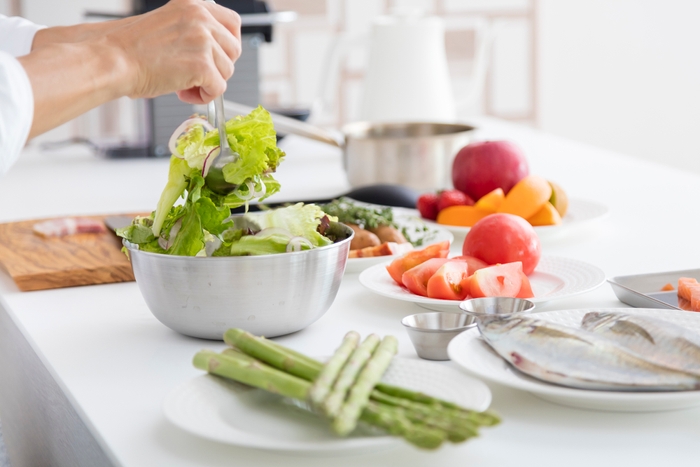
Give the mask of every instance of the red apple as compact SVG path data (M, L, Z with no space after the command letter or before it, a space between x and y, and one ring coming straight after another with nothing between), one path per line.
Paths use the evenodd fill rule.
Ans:
M521 150L512 143L505 141L483 141L469 144L460 150L455 157L452 169L452 178L454 187L468 195L475 200L500 187L506 194L516 183L529 174L529 168L525 157Z
M516 215L501 213L489 215L478 221L468 232L463 243L463 255L473 256L491 265L501 263L522 262L522 270L527 275L533 272L539 261L541 254L541 248L540 241L533 227L524 219Z

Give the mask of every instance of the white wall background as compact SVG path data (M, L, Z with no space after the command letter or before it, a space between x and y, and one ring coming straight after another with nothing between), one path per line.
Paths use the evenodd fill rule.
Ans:
M539 60L538 123L544 130L644 158L670 164L700 172L700 51L700 2L691 0L538 0Z
M521 63L493 60L493 70L516 66L524 70L536 66L536 93L532 97L519 89L528 83L500 82L498 76L504 77L512 73L497 73L496 86L487 89L497 110L502 107L517 110L528 105L528 98L534 102L536 119L533 123L549 132L643 158L670 164L700 172L700 139L696 135L700 124L700 0L531 0L499 0L495 3L509 10L533 4L536 11L536 53L533 61L524 43ZM80 21L84 10L125 11L130 0L23 0L23 13L32 20L49 25L70 24ZM494 2L484 0L426 0L422 3L449 10L477 10L488 7L494 9ZM11 0L0 0L0 12L7 11ZM528 25L520 24L505 35L515 35ZM334 1L326 0L329 12ZM395 0L372 0L384 4ZM357 0L344 0L350 5Z

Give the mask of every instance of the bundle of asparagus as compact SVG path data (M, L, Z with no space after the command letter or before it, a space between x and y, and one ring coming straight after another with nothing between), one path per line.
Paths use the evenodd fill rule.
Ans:
M291 398L307 402L318 412L326 416L335 432L346 436L361 422L380 428L390 434L402 437L415 446L427 449L435 449L445 441L457 443L478 435L478 427L496 425L499 421L498 417L488 412L476 412L430 396L379 382L397 351L397 341L392 335L381 339L372 333L361 344L359 334L353 331L349 332L331 359L325 364L273 342L239 329L229 329L224 336L224 341L232 347L219 354L204 349L194 356L194 366L214 374Z

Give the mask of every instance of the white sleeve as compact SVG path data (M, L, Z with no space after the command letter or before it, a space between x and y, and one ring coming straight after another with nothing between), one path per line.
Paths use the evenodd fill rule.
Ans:
M37 31L45 27L33 23L23 18L17 17L7 17L0 14L0 51L5 52L15 57L26 55L31 51L32 43L35 35Z
M28 137L32 125L34 104L31 84L24 69L17 59L6 53L0 51L0 176L4 174L17 159Z

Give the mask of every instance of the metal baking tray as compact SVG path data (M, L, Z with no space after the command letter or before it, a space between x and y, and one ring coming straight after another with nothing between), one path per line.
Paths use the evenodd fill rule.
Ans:
M607 280L620 301L634 307L643 308L659 308L680 310L677 293L678 279L682 277L694 278L700 281L700 269L685 270L613 277ZM663 286L670 283L677 290L661 291Z

